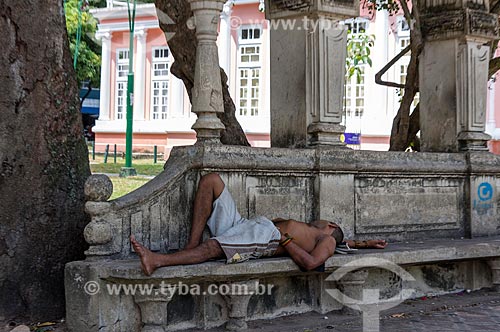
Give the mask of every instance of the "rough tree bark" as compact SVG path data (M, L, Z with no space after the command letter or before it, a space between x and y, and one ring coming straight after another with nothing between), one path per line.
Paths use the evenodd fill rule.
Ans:
M411 121L410 116L410 109L414 99L415 95L418 91L418 59L423 47L423 42L420 24L419 14L417 6L412 6L412 12L411 14L405 1L400 2L407 22L413 22L413 27L410 32L411 48L411 55L409 64L407 70L406 82L401 103L393 122L390 141L390 151L404 151L415 138L416 134L419 130L419 122L415 120ZM419 113L416 113L413 118L418 118Z
M89 174L88 153L83 139L77 87L70 54L63 13L63 0L39 1L1 0L0 5L0 89L0 218L0 320L25 316L34 320L62 318L64 314L64 266L66 262L82 258L85 245L82 233L87 221L84 211L83 185Z
M157 8L160 24L160 28L167 34L174 34L172 38L168 39L168 44L173 56L175 60L171 67L172 74L182 80L188 93L190 101L192 97L191 93L194 82L194 73L197 43L196 42L195 29L192 30L188 28L187 22L193 15L187 0L156 0L155 4ZM218 116L226 128L221 134L221 143L231 145L241 145L250 146L243 130L237 120L235 115L236 107L229 93L227 82L227 76L221 67L221 77L223 93L224 107L224 113L218 113Z

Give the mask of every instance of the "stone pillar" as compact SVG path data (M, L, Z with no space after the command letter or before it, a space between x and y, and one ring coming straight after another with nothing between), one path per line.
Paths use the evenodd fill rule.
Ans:
M492 274L492 281L493 287L496 291L500 291L500 258L496 258L488 261L488 265L490 266Z
M359 2L355 0L342 2L342 6L333 2L320 0L287 2L266 0L266 18L274 21L275 28L270 31L271 75L271 146L276 147L299 147L321 145L345 147L340 138L346 128L340 124L342 120L347 32L344 27L337 24L337 20L359 16ZM280 20L294 20L294 29L284 24Z
M499 234L500 223L497 212L498 206L498 192L496 182L496 177L492 175L470 175L468 195L469 200L467 201L469 207L466 211L466 219L470 224L470 237L495 236ZM488 154L471 152L469 156L471 163L470 167L472 173L481 166L491 162Z
M89 177L85 183L84 192L86 197L85 212L91 217L91 221L87 224L84 230L84 237L89 246L88 250L84 252L88 259L93 259L102 256L108 256L120 251L122 239L113 235L118 233L122 222L120 217L116 218L112 212L111 203L107 202L113 192L113 185L109 177L103 174L94 174Z
M95 34L97 39L101 39L102 45L102 65L101 72L100 95L100 101L99 120L103 120L105 121L109 120L110 110L110 105L111 71L111 44L112 32L99 33L99 32Z
M220 113L224 112L220 71L216 41L217 37L217 30L220 12L225 1L223 0L189 0L194 16L194 21L196 28L196 35L198 42L196 57L194 86L192 92L192 112L196 113L198 118L192 128L197 132L197 143L207 142L208 143L220 143L220 131L225 128L221 121L218 119L216 113Z
M144 120L145 116L145 84L146 58L147 36L147 31L142 29L135 32L135 35L137 39L137 48L135 61L136 61L135 65L134 98L134 111L133 109L134 120Z
M310 293L314 300L315 311L320 313L325 314L334 310L341 310L344 306L339 302L332 296L327 292L330 290L337 287L336 282L331 281L325 279L328 278L328 274L317 274L314 278L310 285Z
M488 113L488 119L486 127L486 131L492 136L494 136L496 128L495 111L495 86L496 80L491 79L488 83L489 98Z
M257 289L259 283L258 279L240 282L236 282L230 283L231 287L231 290L240 290L244 291L240 294L236 293L228 294L223 296L227 304L228 308L228 312L229 320L226 324L226 330L246 330L248 327L246 321L248 304L250 299ZM231 286L236 285L236 288Z
M232 1L229 1L224 4L222 12L220 16L221 21L220 22L219 55L220 67L222 67L229 78L229 74L231 63L230 61L231 57L231 19L232 5Z
M155 295L142 295L138 294L134 295L134 302L139 306L141 314L141 319L143 326L140 332L163 332L167 326L168 322L167 320L168 304L171 300L174 294L167 294L164 292L157 291ZM166 294L159 294L164 293Z
M369 275L368 269L361 269L350 273L343 277L341 280L337 281L338 286L342 293L343 298L341 302L345 305L342 310L347 313L355 314L358 315L361 308L357 303L363 299L363 287ZM352 299L355 302L351 302Z
M489 1L477 0L472 1L460 0L453 2L445 2L441 0L430 0L419 3L421 14L421 21L424 40L424 47L420 60L419 73L420 83L420 120L422 151L443 152L451 152L477 150L487 150L486 142L491 138L485 132L487 83L488 79L489 47L486 43L495 38L497 29L497 15L489 13ZM442 8L446 3L446 11Z

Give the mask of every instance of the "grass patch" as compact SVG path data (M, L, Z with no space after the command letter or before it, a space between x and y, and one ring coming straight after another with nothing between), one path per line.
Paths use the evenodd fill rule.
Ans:
M150 180L142 177L134 177L122 178L114 176L110 178L113 184L113 193L110 199L115 199L125 195L129 193L143 185Z
M92 173L107 173L116 174L120 173L120 169L125 166L125 161L122 157L117 158L117 163L115 164L112 156L108 157L107 163L104 163L104 156L96 156L96 160L92 160L91 156L89 156L90 164L90 168ZM153 159L135 159L132 161L132 165L136 170L138 175L155 176L159 174L163 170L164 162L163 160L159 160L156 164L153 163Z

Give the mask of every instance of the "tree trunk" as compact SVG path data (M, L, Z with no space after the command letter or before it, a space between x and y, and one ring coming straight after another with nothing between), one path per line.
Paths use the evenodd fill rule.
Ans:
M488 78L491 78L499 69L500 71L500 57L495 57L497 58L490 59L489 63Z
M89 174L88 153L83 138L77 86L69 49L61 0L35 1L1 0L0 5L0 64L0 268L0 320L24 316L37 320L48 320L64 317L64 264L70 261L83 258L84 248L83 229L87 221L84 211L83 185Z
M413 17L416 22L410 32L411 44L411 55L409 64L407 70L406 82L404 90L404 94L398 112L393 121L390 142L390 151L403 151L407 148L409 143L414 139L415 135L410 135L410 131L417 133L419 129L419 123L415 128L415 122L410 122L410 109L414 99L415 95L418 91L418 59L423 47L423 41L420 28L418 6L412 6ZM407 5L404 1L401 4L408 22L411 21Z
M156 5L161 28L167 35L174 34L173 37L168 39L169 48L175 60L171 67L172 74L182 80L185 86L191 101L192 96L191 92L194 84L194 73L197 43L194 29L192 30L188 28L187 22L193 15L187 0L156 0L155 5ZM221 142L224 144L250 146L243 130L237 120L235 114L236 109L229 92L227 81L227 76L221 67L221 76L224 107L224 113L218 113L217 115L226 128L221 134Z

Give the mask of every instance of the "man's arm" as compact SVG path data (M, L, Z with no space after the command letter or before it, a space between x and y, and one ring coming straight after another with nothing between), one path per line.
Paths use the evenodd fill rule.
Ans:
M336 244L334 239L330 236L325 236L320 239L311 253L309 253L296 244L295 244L293 240L288 243L284 248L296 264L308 271L312 270L321 265L330 257L334 254ZM286 237L282 236L282 240L286 240Z
M345 240L345 241L350 248L363 249L373 248L376 249L383 249L387 246L387 242L384 240L371 240L361 241L349 240Z

